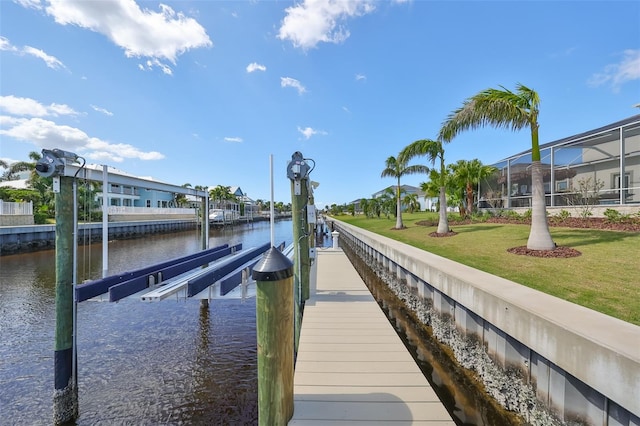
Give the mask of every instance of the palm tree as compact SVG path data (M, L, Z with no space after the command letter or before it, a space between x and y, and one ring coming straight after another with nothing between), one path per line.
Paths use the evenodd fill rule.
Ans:
M416 193L408 193L403 197L402 201L406 206L407 204L407 210L411 213L412 213L417 210L419 211L420 209L420 204L418 200L418 194Z
M394 211L396 206L395 191L390 187L384 190L381 194L371 199L373 212L375 213L376 217L380 218L381 214L384 214L387 219L393 210Z
M402 217L401 188L401 177L405 175L421 173L428 173L428 168L423 165L407 165L409 158L389 156L386 161L386 168L381 172L381 177L393 177L397 179L396 194L395 193L396 201L396 224L395 229L400 229L404 228Z
M470 215L473 213L474 197L474 187L483 179L494 174L498 170L496 167L492 166L483 165L481 161L477 159L471 160L460 160L451 166L455 178L463 185L466 196L466 215Z
M365 217L369 217L369 212L371 205L368 199L364 198L363 197L360 201L360 208Z
M5 169L5 170L0 178L0 181L5 180L9 180L4 177L6 176L9 171L9 163L1 159L0 160L0 168Z
M439 218L437 230L437 234L445 234L449 232L447 215L446 192L446 178L447 174L444 157L444 150L442 140L421 139L414 142L409 145L402 150L399 156L407 161L417 156L427 156L433 166L438 159L440 162L440 172L438 176L439 190Z
M176 207L183 207L188 204L187 195L183 194L174 193L174 200ZM193 186L189 183L186 183L180 186L183 188L190 188Z
M518 82L515 93L500 86L501 89L490 88L480 92L464 101L462 106L449 115L441 128L439 136L443 141L450 141L462 131L491 125L500 128L509 128L515 131L526 127L530 127L532 147L531 153L532 161L532 223L527 244L527 248L535 250L553 250L555 246L549 231L546 209L538 131L539 127L538 119L540 99L538 93Z
M430 180L425 182L420 183L420 188L425 194L425 204L429 203L427 202L428 198L439 198L439 193L440 187L438 183L439 181L439 171L431 169L430 174Z
M232 200L233 196L230 191L230 187L228 186L217 185L217 186L210 190L209 193L210 198L216 202L217 208L223 209L227 206L222 202Z

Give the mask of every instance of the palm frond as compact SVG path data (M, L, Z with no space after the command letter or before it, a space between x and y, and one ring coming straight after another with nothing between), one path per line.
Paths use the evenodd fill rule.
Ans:
M440 141L428 139L423 139L415 141L403 149L399 155L403 160L407 161L418 156L427 156L432 163L443 154L443 149L442 144Z
M501 86L501 89L490 88L482 91L464 101L462 106L448 115L439 132L439 138L446 142L450 141L462 131L475 129L489 125L500 128L510 129L515 131L529 126L533 118L537 117L539 98L536 92L518 83L515 93Z

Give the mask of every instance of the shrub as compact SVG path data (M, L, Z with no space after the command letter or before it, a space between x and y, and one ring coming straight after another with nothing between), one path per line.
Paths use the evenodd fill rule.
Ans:
M524 219L523 216L522 216L515 211L513 210L508 210L504 212L504 217L510 219L517 220L519 221Z
M493 215L488 211L483 213L479 212L474 213L471 218L472 218L472 221L477 222L483 223L488 221L487 220Z
M559 211L555 217L560 220L563 221L571 217L571 213L568 211L564 209L563 208L560 212Z
M40 225L41 224L47 224L48 214L41 212L35 212L34 215L34 224Z
M632 216L636 216L634 215L621 213L617 210L609 208L605 210L604 215L609 222L616 223L630 222L634 220Z

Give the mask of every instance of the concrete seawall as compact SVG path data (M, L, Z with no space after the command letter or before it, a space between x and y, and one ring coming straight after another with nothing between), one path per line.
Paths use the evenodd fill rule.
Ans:
M431 327L436 338L450 347L458 362L464 367L475 371L487 391L508 409L519 413L532 425L564 424L640 426L640 327L605 315L512 282L336 220L335 227L340 233L340 244L346 245L367 262L422 323Z
M0 227L0 255L4 255L50 249L55 248L55 225L31 225L24 226ZM184 219L182 220L143 220L123 222L109 222L108 234L110 239L123 239L136 237L149 234L173 232L195 229L198 223L193 219ZM102 240L102 223L92 223L88 224L79 224L78 235L78 243L91 242L98 242Z

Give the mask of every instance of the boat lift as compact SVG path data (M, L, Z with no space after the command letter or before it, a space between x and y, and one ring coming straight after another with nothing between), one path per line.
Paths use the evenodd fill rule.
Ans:
M135 298L147 302L158 302L174 296L178 299L182 298L209 299L240 297L246 297L252 270L266 251L271 247L270 242L257 247L242 250L242 243L232 246L224 245L136 270L88 282L76 287L76 298L79 303L88 300L116 302L125 298ZM286 247L283 242L279 247L287 256L292 257L292 246Z

